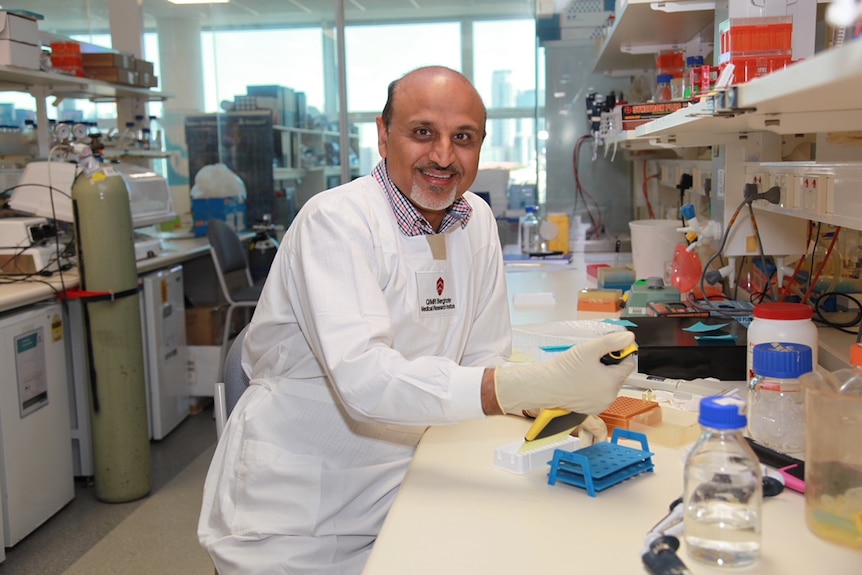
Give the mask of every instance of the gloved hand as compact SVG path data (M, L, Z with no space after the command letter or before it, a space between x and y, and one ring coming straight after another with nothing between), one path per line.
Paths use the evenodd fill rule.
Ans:
M608 353L626 348L634 342L634 334L628 331L612 333L574 346L551 361L539 364L508 366L500 366L494 371L496 399L504 413L518 414L525 410L541 408L562 408L585 414L599 414L614 401L624 381L635 368L634 359L629 357L618 364L608 366L601 363L600 358Z
M590 415L577 427L577 433L580 440L580 447L583 448L597 443L601 443L606 441L608 437L608 431L607 426L604 421L599 417L594 415Z

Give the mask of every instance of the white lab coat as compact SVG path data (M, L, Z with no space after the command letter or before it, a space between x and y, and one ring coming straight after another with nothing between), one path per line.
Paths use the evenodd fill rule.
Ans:
M232 413L218 446L206 480L199 530L200 543L210 552L219 573L359 574L400 485L417 444L426 427L482 417L480 385L484 367L500 365L511 351L511 330L505 281L496 221L487 203L470 192L464 194L474 210L468 225L434 237L445 241L445 259L434 258L428 236L406 237L399 231L391 208L379 184L370 175L313 197L300 211L281 244L245 340L242 364L253 380Z

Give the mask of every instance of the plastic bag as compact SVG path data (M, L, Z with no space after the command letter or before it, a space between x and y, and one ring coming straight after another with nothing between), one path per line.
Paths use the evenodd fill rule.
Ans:
M195 183L191 190L191 198L196 199L220 198L229 197L239 197L241 202L245 202L246 196L246 189L242 180L224 164L219 163L205 166L198 171L195 177Z

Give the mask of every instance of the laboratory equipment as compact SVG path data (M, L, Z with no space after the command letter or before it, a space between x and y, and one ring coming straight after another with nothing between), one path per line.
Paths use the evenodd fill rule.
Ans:
M521 453L535 449L538 443L549 444L572 433L578 425L586 419L587 415L559 408L542 409L525 435Z
M183 278L183 269L181 265L142 276L141 310L143 331L146 383L150 438L160 441L189 415L190 391L187 379L187 356Z
M618 428L614 432L610 442L597 443L573 452L567 452L559 449L555 451L550 467L548 485L555 485L557 481L585 489L591 497L595 497L597 493L640 474L653 471L652 453L649 449L647 437L643 434ZM619 439L627 439L641 443L642 450L619 444Z
M679 221L670 219L656 220L649 220L635 220L628 223L631 233L632 253L633 263L637 279L646 279L650 277L657 277L665 279L665 265L672 260L675 246L685 242L684 234L678 231Z
M862 433L862 344L856 343L850 349L850 367L833 372L817 371L810 372L801 378L806 391L806 418L805 497L806 521L810 530L823 539L849 547L862 549L862 442L858 441Z
M634 317L629 320L637 325L630 329L636 334L638 346L638 372L674 379L716 378L723 381L748 382L745 369L746 343L747 329L743 324L733 319L669 317Z
M818 331L812 320L813 314L812 309L804 304L788 302L766 302L753 306L753 318L748 327L747 334L746 373L748 382L754 377L753 364L753 356L754 348L757 344L773 342L786 342L803 344L812 349L812 365L816 366L818 362Z
M23 310L0 315L0 365L4 366L4 376L0 391L0 483L2 506L3 542L6 547L13 546L53 515L74 498L74 486L68 398L65 331L60 304L50 303L31 306Z
M81 277L81 286L86 298L85 307L91 363L91 420L94 455L94 480L96 498L106 502L123 502L135 500L149 493L151 486L151 474L143 347L137 272L132 241L132 221L128 188L119 172L93 160L85 166L83 174L75 180L72 191L75 213L75 228ZM112 225L101 226L102 221Z
M616 429L620 428L628 430L633 422L652 426L660 424L662 420L662 410L657 402L630 397L620 396L606 409L599 416L605 423L610 434Z
M699 423L702 429L701 436L687 456L684 465L684 532L689 556L713 565L731 567L747 565L754 562L759 558L761 541L762 477L760 462L742 435L746 425L745 402L736 396L704 397L700 403Z
M71 193L76 178L82 170L77 163L61 162L35 161L27 164L9 201L9 206L20 212L65 222L74 222ZM151 170L130 164L106 164L121 177L126 186L131 208L133 228L139 228L174 220L178 215L174 212L171 193L166 180ZM160 239L140 235L136 237L135 259L144 259L162 251Z
M805 445L805 401L804 390L799 377L812 370L812 349L806 345L791 343L773 342L757 344L754 348L753 357L754 375L749 385L749 401L748 424L749 435L761 444L781 452L802 455Z
M43 272L56 271L61 266L70 265L73 260L65 250L72 239L64 235L60 229L49 223L46 218L36 217L0 217L0 274L34 274Z

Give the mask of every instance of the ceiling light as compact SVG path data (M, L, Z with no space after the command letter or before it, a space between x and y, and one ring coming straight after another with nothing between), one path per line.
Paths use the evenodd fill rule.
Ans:
M175 4L181 5L200 4L220 4L227 3L231 0L168 0L168 2Z

